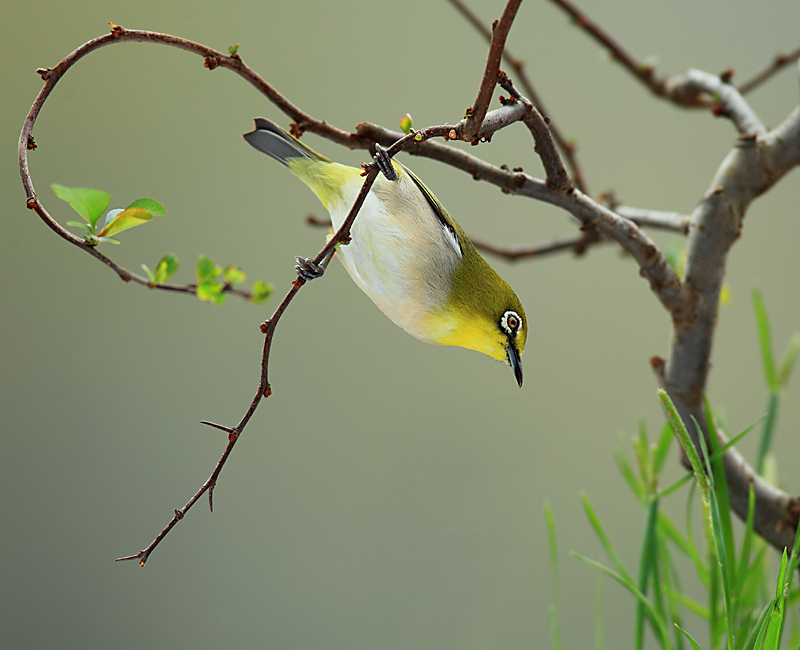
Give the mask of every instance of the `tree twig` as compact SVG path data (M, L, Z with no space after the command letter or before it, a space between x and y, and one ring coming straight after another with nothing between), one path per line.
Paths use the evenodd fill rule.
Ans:
M744 82L738 85L738 89L741 94L746 94L770 78L785 67L800 59L800 46L788 54L782 54L776 55L772 62L763 69Z
M570 168L572 177L576 187L585 193L589 192L577 157L575 144L564 137L553 118L552 114L548 111L540 95L533 85L525 69L525 64L523 60L513 55L507 46L503 50L502 58L514 69L515 75L527 96L537 108L541 114L548 118L548 123L552 136ZM464 16L490 44L492 39L492 32L462 0L450 0L451 4Z
M522 0L508 0L501 18L493 23L491 43L484 73L476 99L470 111L468 111L467 120L462 136L468 141L477 142L479 133L488 109L498 76L502 54L507 36Z

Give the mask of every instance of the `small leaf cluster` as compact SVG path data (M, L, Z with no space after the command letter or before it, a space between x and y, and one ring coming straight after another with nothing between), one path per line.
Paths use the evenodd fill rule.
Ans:
M77 187L68 187L53 183L51 187L58 197L68 203L85 221L68 221L67 225L80 228L85 231L84 238L87 244L94 246L106 242L116 244L121 243L112 237L131 228L148 222L156 216L165 216L165 207L153 198L139 198L126 207L109 210L99 230L98 223L109 205L111 198L109 193L99 190Z
M197 297L202 301L220 305L226 301L226 291L235 285L244 282L247 277L245 272L237 266L229 265L224 268L216 264L207 256L201 255L197 261L196 272L197 281L196 290ZM250 299L257 304L263 303L270 297L274 290L272 285L259 280L254 283Z

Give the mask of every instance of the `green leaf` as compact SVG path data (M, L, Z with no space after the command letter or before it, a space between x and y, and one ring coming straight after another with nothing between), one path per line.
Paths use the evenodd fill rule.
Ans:
M218 299L222 294L222 285L212 279L198 283L197 288L197 296L201 301L208 302L214 302L215 304L219 304Z
M239 48L239 44L235 44L235 45L230 46L228 50L230 55L232 56L237 54Z
M69 221L67 223L68 226L78 227L83 229L90 233L92 233L91 225L85 222Z
M108 237L119 233L152 220L153 215L149 211L139 208L127 208L116 215L98 234L99 237Z
M140 198L130 204L127 209L132 208L141 208L148 211L155 217L160 217L164 216L166 212L164 206L157 201L151 198Z
M157 285L155 273L145 264L141 264L141 268L144 270L148 277L151 285Z
M108 211L105 218L103 226L104 227L111 223L116 216L125 210L122 208L117 209L113 209Z
M163 284L173 276L177 272L179 264L178 260L174 255L168 254L159 259L155 272L156 284Z
M98 220L106 209L111 199L111 195L105 192L88 188L82 188L78 187L72 188L56 184L50 186L58 197L66 202L91 225L93 231Z
M254 283L252 291L252 301L257 304L263 303L274 293L274 286L259 280Z
M232 285L241 283L246 280L246 275L244 271L238 267L231 265L224 267L223 276L226 283Z
M215 265L209 257L202 255L198 258L196 274L199 282L202 283L208 280L214 280L221 274L222 270L220 267Z
M407 113L400 121L400 125L402 130L405 134L410 134L413 130L413 120L411 116Z
M110 237L103 236L101 237L97 237L96 240L98 244L101 243L111 243L117 245L118 245L122 243L117 240Z

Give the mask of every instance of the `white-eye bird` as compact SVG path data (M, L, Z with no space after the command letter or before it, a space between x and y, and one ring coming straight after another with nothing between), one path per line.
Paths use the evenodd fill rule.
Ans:
M526 341L527 327L523 308L515 293L481 256L462 229L427 188L409 169L391 159L379 147L376 160L384 173L377 177L353 224L350 243L339 247L336 253L354 281L391 320L414 337L427 343L458 346L478 351L510 365L520 386L523 380L521 358ZM272 122L258 117L255 121L255 130L242 136L250 145L285 165L316 194L329 213L334 229L338 229L346 218L363 184L362 170L334 162L318 154ZM319 276L325 267L316 267L311 261L298 258L298 274L307 279Z

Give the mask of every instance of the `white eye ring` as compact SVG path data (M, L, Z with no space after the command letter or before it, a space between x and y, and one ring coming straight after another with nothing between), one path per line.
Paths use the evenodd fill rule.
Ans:
M500 320L500 325L504 332L510 335L515 335L521 327L522 323L521 317L514 310L507 310L502 316Z

